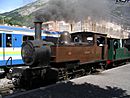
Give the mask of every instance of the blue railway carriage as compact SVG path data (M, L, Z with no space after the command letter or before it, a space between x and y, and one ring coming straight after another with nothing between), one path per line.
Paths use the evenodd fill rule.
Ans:
M34 40L34 31L35 30L26 28L18 27L6 26L0 25L0 67L11 66L20 65L24 64L23 63L21 56L21 46L24 41L29 40ZM61 32L56 32L42 31L42 39L44 40L53 39L53 40L58 38L60 33Z

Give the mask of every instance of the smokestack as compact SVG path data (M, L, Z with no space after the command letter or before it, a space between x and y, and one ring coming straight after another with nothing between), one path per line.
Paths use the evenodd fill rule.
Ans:
M41 40L41 33L42 23L44 23L40 21L36 21L34 22L35 28L35 39L37 40Z

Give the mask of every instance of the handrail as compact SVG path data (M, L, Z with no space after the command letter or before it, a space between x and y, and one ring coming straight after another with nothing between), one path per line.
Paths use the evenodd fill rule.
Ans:
M10 64L11 66L12 64L12 57L9 57L7 61L6 62L6 67L8 63L10 61L11 61Z

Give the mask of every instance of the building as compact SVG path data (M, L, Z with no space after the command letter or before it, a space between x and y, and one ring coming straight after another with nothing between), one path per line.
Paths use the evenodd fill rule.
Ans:
M99 22L93 21L92 20L89 16L86 20L82 21L74 22L75 21L69 22L68 23L64 21L51 21L43 23L44 28L45 30L56 31L69 31L70 33L77 32L87 31L88 32L95 32L100 33L107 34L108 37L115 38L119 38L123 39L124 38L128 38L129 34L127 31L122 29L120 24L119 26L118 24L106 21L103 20Z

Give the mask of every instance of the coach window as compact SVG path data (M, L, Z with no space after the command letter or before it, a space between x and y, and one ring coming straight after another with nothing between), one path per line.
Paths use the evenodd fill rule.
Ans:
M12 38L11 34L6 34L6 47L12 47Z
M2 34L0 34L0 47L2 47Z
M32 36L23 36L23 41L32 40L34 40L34 37Z

